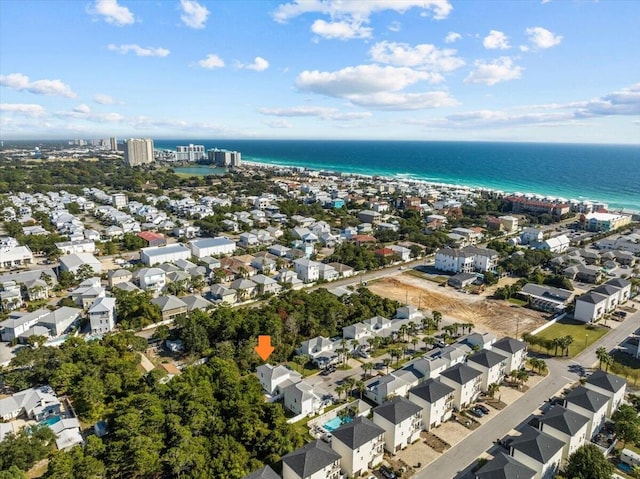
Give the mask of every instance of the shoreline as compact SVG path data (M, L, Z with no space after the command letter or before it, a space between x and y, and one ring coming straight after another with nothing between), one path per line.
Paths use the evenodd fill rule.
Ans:
M484 191L504 196L508 196L512 194L536 198L553 198L560 202L568 204L586 202L598 204L607 204L607 211L614 213L621 213L635 215L640 214L640 209L612 206L606 201L593 199L583 196L576 198L567 198L531 192L524 192L487 186L445 182L432 179L422 179L411 173L381 174L364 173L331 169L322 169L304 166L282 163L264 162L258 161L254 158L248 159L243 158L241 167L248 166L272 170L287 169L295 169L303 171L311 171L339 176L369 179L385 179L389 181L398 181L413 184L421 184L436 188L455 189L462 189L477 192ZM185 168L217 169L212 165L193 165Z

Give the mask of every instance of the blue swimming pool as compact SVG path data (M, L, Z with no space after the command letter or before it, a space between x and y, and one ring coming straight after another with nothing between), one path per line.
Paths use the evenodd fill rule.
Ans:
M57 415L50 417L40 422L39 424L49 426L55 424L61 420L61 417Z
M352 421L352 417L346 416L343 421L340 417L336 417L332 419L324 424L323 423L323 428L329 432L332 432L337 429L342 425L348 423Z
M633 470L633 468L627 464L622 462L619 462L617 465L618 469L626 473L631 473Z

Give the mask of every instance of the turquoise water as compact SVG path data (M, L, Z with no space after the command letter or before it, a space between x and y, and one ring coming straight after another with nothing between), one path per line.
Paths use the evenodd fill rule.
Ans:
M50 426L57 423L57 422L61 421L61 417L56 415L46 419L46 420L41 421L39 424L43 425Z
M323 428L329 432L332 432L340 427L341 425L349 423L352 421L352 417L346 416L343 421L340 417L336 417L332 419L323 425Z
M620 461L617 465L618 468L622 471L626 473L631 473L633 470L633 468L625 463L621 462Z
M612 208L624 208L640 210L640 145L603 145L472 142L364 141L265 140L188 140L189 143L202 144L207 148L221 148L240 151L244 160L276 165L295 166L349 173L388 176L495 189L510 192L534 193L571 199L589 199L607 202ZM184 144L186 140L157 140L154 145L158 148L175 149L175 145Z

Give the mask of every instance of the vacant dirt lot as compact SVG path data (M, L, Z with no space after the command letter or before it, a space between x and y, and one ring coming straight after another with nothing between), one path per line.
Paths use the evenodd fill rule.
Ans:
M461 293L449 287L440 287L434 282L408 275L404 274L381 279L369 284L369 289L378 295L413 305L421 309L440 311L449 320L465 323L472 322L479 330L491 332L499 337L508 335L515 336L517 327L519 336L532 330L546 322L542 313L525 308L512 305L505 301L488 299L485 295L474 295Z

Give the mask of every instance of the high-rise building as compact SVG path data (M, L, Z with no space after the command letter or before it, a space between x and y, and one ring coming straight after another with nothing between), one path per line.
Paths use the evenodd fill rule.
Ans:
M110 150L113 151L118 151L118 147L117 138L115 137L111 137L109 141Z
M124 159L126 164L133 167L144 164L151 164L154 160L154 149L153 140L148 138L144 139L135 139L131 138L131 139L124 140Z
M237 167L241 165L241 153L236 151L230 151L224 150L214 149L208 151L208 159L218 166L227 167Z
M176 161L187 161L192 162L201 160L206 158L204 145L198 145L190 144L187 146L176 146Z

